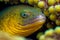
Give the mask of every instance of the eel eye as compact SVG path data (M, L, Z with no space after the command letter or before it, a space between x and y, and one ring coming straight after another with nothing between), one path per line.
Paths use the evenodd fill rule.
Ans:
M22 11L20 15L22 18L26 18L30 16L30 13L25 11L23 13Z
M23 13L22 12L21 17L26 18L29 16L25 13Z

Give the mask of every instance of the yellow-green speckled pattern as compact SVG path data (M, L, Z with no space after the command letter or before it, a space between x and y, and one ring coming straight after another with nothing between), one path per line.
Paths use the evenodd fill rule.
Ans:
M5 9L4 11L0 12L0 24L1 30L10 34L14 35L27 36L31 34L41 28L41 27L44 23L45 21L45 17L42 13L39 8L36 8L25 5L19 5L15 6L12 6Z

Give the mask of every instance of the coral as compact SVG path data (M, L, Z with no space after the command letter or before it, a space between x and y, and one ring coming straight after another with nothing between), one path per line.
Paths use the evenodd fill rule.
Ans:
M39 36L39 40L60 40L60 26L56 26L56 28L54 29L50 29L46 31L45 32L43 35Z

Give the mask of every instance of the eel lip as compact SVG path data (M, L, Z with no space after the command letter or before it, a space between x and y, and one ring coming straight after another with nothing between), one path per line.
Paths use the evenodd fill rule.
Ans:
M32 20L31 20L27 22L26 20L25 24L21 24L19 25L25 26L29 24L34 24L36 22L45 22L46 19L44 15L40 15L38 16Z

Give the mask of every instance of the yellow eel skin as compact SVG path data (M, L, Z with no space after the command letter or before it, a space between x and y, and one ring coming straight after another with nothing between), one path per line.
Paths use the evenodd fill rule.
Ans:
M7 8L0 12L0 27L1 31L6 32L12 35L16 35L25 36L25 37L30 35L42 27L42 26L45 22L45 17L39 8L36 8L25 5L17 5L15 6L11 6Z

